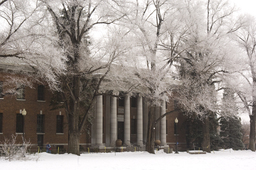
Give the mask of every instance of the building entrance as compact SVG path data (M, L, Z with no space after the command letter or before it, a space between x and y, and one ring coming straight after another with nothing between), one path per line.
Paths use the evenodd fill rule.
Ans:
M121 139L122 140L122 144L124 144L124 122L118 122L118 139Z
M43 149L43 141L44 135L37 135L37 141L38 145L40 148L40 150Z

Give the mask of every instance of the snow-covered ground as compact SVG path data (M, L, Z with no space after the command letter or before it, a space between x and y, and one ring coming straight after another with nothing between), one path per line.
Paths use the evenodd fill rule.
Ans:
M155 170L171 170L169 169L185 170L256 170L256 152L245 151L221 150L220 151L204 154L189 154L185 152L179 152L179 154L167 154L159 151L154 155L143 152L133 152L111 153L98 153L82 154L78 156L70 154L57 155L53 154L42 153L30 156L31 160L21 161L16 160L9 162L0 157L0 166L2 170L86 170Z

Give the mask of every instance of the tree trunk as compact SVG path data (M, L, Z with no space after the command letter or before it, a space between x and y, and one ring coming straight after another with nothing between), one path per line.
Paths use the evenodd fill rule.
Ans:
M249 144L249 148L251 151L255 151L255 116L254 115L250 115L250 137ZM255 110L254 107L253 110Z
M209 152L209 153L211 152L210 143L210 125L209 118L207 115L203 120L203 138L202 147L203 151Z
M256 116L256 98L255 94L256 90L256 80L255 75L253 78L253 87L252 91L253 101L252 111L252 115L250 115L250 133L249 148L251 151L255 151L255 124L256 120L255 122ZM255 74L252 75L254 75L256 74L253 72L251 72Z
M75 126L79 123L75 123L75 121L73 121L71 122L73 123L69 122L69 126L68 141L68 153L77 154L75 155L80 155L79 145L80 133L78 132L78 128ZM69 119L69 120L73 120L71 119L73 118Z
M69 115L69 120L68 118L69 123L68 138L68 153L77 154L75 155L80 155L79 145L80 141L80 134L78 126L79 124L79 114L75 112L76 113L70 114Z
M155 115L154 108L156 107L152 107L149 109L148 118L148 131L147 136L146 151L150 153L155 154L154 150L155 134Z
M80 79L78 76L74 76L73 78L72 76L72 90L71 88L72 94L70 98L70 109L68 119L69 128L68 139L68 153L77 154L75 155L80 155L79 146L80 133L79 128L79 114L80 116L79 107L79 102L80 84Z

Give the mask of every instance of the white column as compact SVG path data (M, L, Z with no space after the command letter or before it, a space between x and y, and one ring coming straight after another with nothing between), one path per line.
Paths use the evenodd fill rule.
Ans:
M93 118L91 128L91 146L95 146L96 144L96 122L97 114L97 110L96 107L97 109L96 105L97 107L96 103L97 105L96 100L98 99L96 99L92 102L94 102Z
M162 118L161 121L161 145L165 146L166 144L166 116ZM161 115L165 114L166 112L166 103L164 100L162 103L161 111Z
M105 116L106 114L105 119L105 135L106 139L104 140L106 140L105 144L106 146L110 146L111 144L111 120L110 116L111 110L111 106L110 108L111 104L110 105L111 101L111 97L108 95L106 95L106 100L105 105L106 111Z
M117 139L117 97L111 97L111 119L110 117L111 121L111 146L115 146L115 143Z
M96 145L98 146L102 146L103 144L103 112L102 95L98 95L96 99L97 100L96 103Z
M124 141L123 143L128 146L130 145L130 97L127 93L127 95L125 95L125 99L124 103L125 101L124 114Z
M143 146L143 111L142 96L139 95L137 98L137 145L142 146Z

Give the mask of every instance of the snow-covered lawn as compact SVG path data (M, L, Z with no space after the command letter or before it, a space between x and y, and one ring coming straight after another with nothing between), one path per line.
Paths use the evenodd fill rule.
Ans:
M0 166L2 170L169 170L173 169L182 170L219 170L256 170L256 153L249 151L243 151L224 150L205 154L189 154L185 152L179 152L179 154L167 154L160 151L154 155L143 152L133 152L111 153L98 153L82 154L78 156L70 154L63 154L61 155L42 153L31 156L31 160L21 161L7 161L0 157Z

